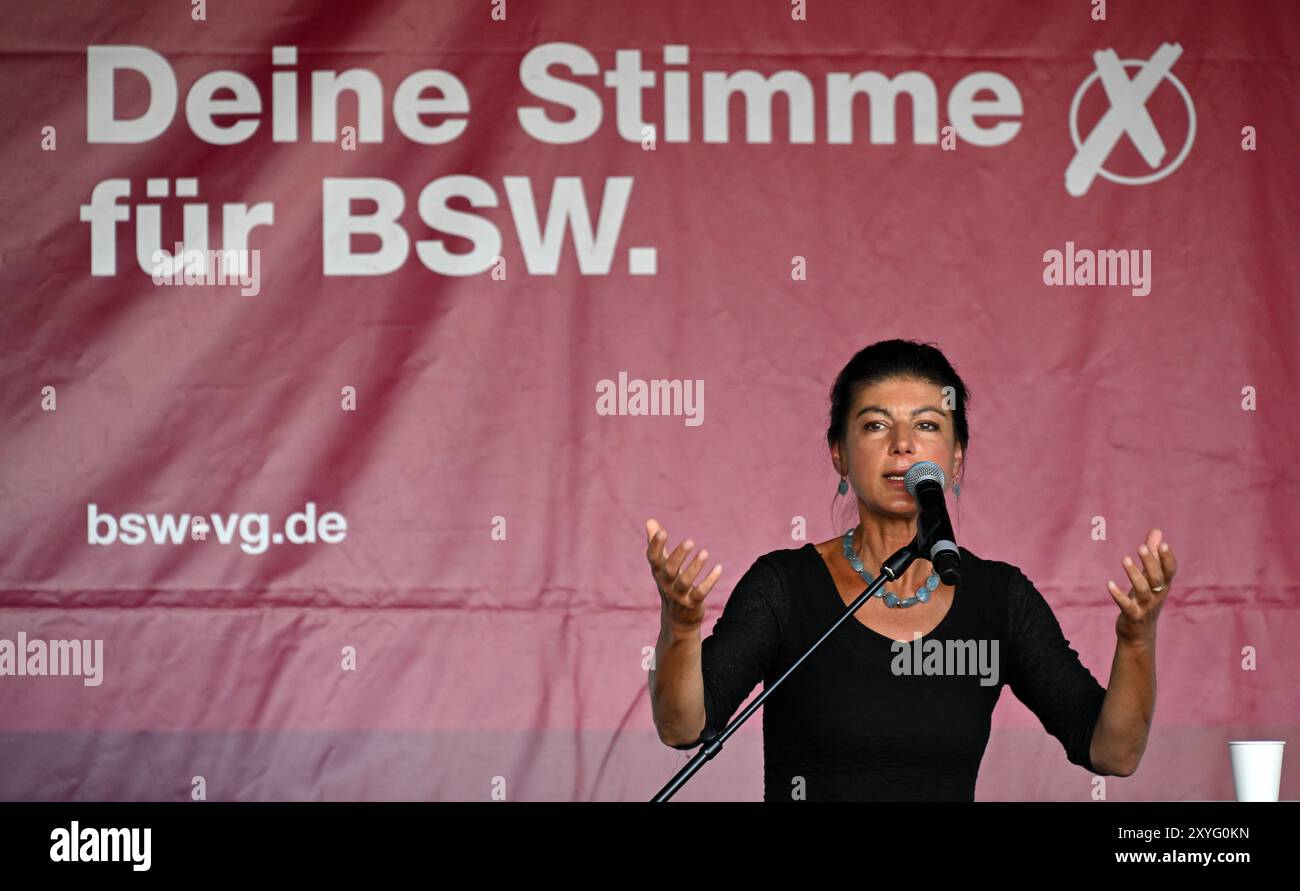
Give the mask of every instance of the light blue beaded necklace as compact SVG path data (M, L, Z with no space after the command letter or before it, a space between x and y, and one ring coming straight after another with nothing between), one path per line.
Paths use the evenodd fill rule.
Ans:
M932 572L922 587L917 589L915 596L901 599L891 592L886 591L882 588L873 595L882 599L888 607L904 608L929 601L931 594L939 585L939 578L936 573ZM853 547L852 541L856 526L847 530L842 539L844 556L869 586L874 580L864 567Z

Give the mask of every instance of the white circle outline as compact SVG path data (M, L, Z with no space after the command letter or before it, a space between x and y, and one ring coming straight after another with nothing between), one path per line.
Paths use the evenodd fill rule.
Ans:
M1163 77L1169 79L1181 94L1187 108L1189 121L1189 129L1183 148L1171 164L1154 173L1140 177L1130 177L1110 172L1101 165L1098 169L1098 175L1116 184L1137 185L1147 184L1165 178L1177 169L1190 152L1196 129L1196 120L1194 108L1189 92L1179 79L1171 72L1166 72ZM1072 140L1076 150L1081 148L1077 124L1078 110L1081 100L1087 89L1101 74L1095 69L1078 87L1071 104L1069 119L1069 127ZM1143 68L1150 63L1146 60L1130 60L1119 60L1123 67L1136 67Z

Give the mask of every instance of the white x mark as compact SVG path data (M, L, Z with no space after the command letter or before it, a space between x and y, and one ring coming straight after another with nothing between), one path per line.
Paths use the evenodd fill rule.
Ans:
M1066 170L1066 187L1069 194L1077 196L1085 193L1122 135L1127 134L1151 168L1158 168L1165 155L1166 149L1145 107L1147 99L1167 74L1181 54L1181 45L1163 43L1134 79L1129 81L1114 50L1097 51L1093 56L1099 75L1111 106L1081 145Z

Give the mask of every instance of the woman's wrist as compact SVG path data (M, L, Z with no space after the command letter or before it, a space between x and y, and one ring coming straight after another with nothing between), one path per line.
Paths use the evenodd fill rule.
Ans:
M661 645L667 645L695 642L700 639L700 624L685 626L672 621L665 612L661 617L661 626L659 638Z

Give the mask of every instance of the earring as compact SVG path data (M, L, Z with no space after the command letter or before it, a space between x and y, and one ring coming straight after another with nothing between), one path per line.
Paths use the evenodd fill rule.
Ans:
M842 477L838 485L838 491L837 489L839 495L845 495L848 490L847 478Z
M953 489L954 496L959 496L961 488L959 483L954 482Z

